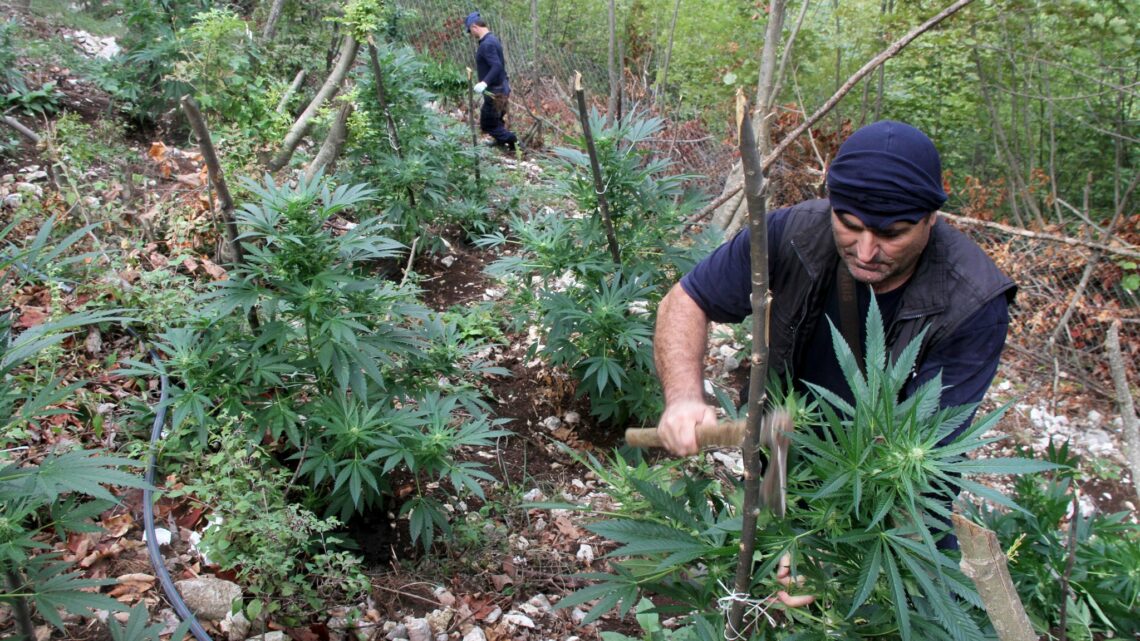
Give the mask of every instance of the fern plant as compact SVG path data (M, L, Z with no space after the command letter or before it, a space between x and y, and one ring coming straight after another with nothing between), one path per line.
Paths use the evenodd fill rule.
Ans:
M832 328L833 345L856 401L851 405L829 390L814 387L821 423L810 427L801 424L791 436L798 458L788 470L788 515L780 520L762 514L751 595L760 604L780 588L771 577L779 557L790 553L795 561L793 572L806 578L800 591L817 596L813 606L784 612L789 628L756 627L753 638L815 638L951 639L958 641L986 638L988 628L979 598L969 580L958 570L956 552L941 549L937 542L945 535L951 506L960 488L1012 510L1021 510L1011 499L967 477L978 474L1024 474L1055 468L1051 463L1017 458L967 459L965 455L1001 438L982 436L997 425L1004 408L983 417L957 435L950 435L972 414L974 407L939 408L941 381L937 376L906 400L897 400L915 363L921 336L903 350L896 362L889 362L881 315L873 302L867 320L866 372L861 371L839 332ZM616 572L569 599L570 606L600 597L591 617L617 604L628 611L643 590L682 600L683 608L706 612L727 589L716 584L728 572L740 532L739 500L701 498L650 485L639 489L652 508L649 514L599 522L590 528L624 545L613 552Z

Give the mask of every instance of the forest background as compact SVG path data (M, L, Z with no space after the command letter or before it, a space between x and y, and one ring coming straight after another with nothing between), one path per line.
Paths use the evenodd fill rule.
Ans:
M637 620L603 613L636 605L623 583L598 600L567 596L622 533L538 503L544 495L631 517L652 507L659 522L674 518L648 482L677 493L714 491L676 485L676 463L650 468L628 453L603 456L627 425L651 424L660 406L647 343L656 302L687 265L744 222L734 96L753 97L773 208L821 195L826 165L847 133L878 118L902 119L929 133L942 152L950 220L975 237L1022 288L992 405L1016 403L1000 427L1013 438L986 453L1045 457L1069 472L988 481L1030 506L1031 523L999 510L975 515L1015 551L1025 530L1039 536L1013 572L1039 634L1083 638L1135 632L1126 615L1140 600L1140 557L1132 474L1140 465L1140 443L1126 449L1140 350L1140 217L1135 206L1140 148L1140 8L1126 1L792 2L645 0L392 1L35 0L10 3L0 15L3 321L0 562L6 574L0 629L33 638L53 633L88 638L167 635L174 629L138 540L145 499L119 467L159 454L157 512L173 535L169 566L181 579L207 573L237 581L244 592L208 628L235 639L270 627L307 641L355 628L357 635L382 637L401 616L450 599L458 615L433 632L506 638L667 632L641 604ZM504 41L512 84L510 125L523 137L523 154L503 157L479 146L469 118L474 43L461 25L477 9ZM847 630L834 613L863 607L905 623L858 633L872 638L908 637L904 590L867 565L831 585L800 625ZM751 339L744 330L722 330L708 365L717 389L730 396L738 388ZM78 588L150 608L109 628L72 612L111 607ZM708 572L728 567L703 559L669 570L704 588L686 596L702 609L717 597ZM602 224L582 124L594 131L615 231ZM947 6L955 9L875 67L866 64ZM698 618L665 626L679 639L721 626ZM150 362L126 324L152 339L166 366ZM929 603L906 593L947 622L961 602ZM528 598L538 588L565 607L558 616ZM579 114L573 77L578 71L592 115ZM685 469L724 479L710 456ZM542 626L492 620L493 606ZM166 417L171 428L160 451L151 441ZM764 69L765 34L779 41Z

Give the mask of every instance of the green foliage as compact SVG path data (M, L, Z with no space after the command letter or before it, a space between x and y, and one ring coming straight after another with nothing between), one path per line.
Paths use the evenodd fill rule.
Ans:
M140 603L130 609L130 614L125 624L121 625L113 618L108 618L107 625L112 641L160 641L164 637L163 632L165 626L161 623L149 624L149 613L145 603ZM185 637L190 625L190 620L185 620L168 637L174 641L179 641Z
M660 130L661 120L628 115L607 129L595 111L590 118L622 262L616 267L609 252L604 225L596 211L598 204L587 155L576 149L560 148L555 152L564 162L567 173L560 186L589 216L569 215L546 208L528 218L516 216L510 220L511 239L503 233L487 235L479 242L485 246L517 246L517 252L496 261L487 271L497 277L540 283L534 299L528 287L515 287L516 316L525 318L534 312L546 333L541 355L552 364L569 368L580 381L578 394L589 395L593 415L620 425L634 418L648 422L659 413L661 402L653 368L651 343L654 309L678 275L690 268L703 248L703 238L688 247L675 245L688 210L695 203L681 191L686 175L668 175L669 161L654 158L637 146Z
M1055 464L1024 459L967 459L963 456L998 439L981 436L994 426L1002 411L988 415L958 434L950 436L972 413L973 407L939 409L940 377L936 377L905 401L896 400L913 368L921 337L906 348L896 362L890 363L879 310L873 303L868 318L866 373L861 372L837 329L831 333L844 375L856 396L853 406L826 389L814 388L823 422L812 430L801 424L790 436L796 448L787 480L789 513L781 520L762 513L751 595L761 602L780 587L770 578L778 559L786 553L794 559L793 573L805 577L801 592L817 596L813 606L784 612L793 625L790 629L760 629L756 638L820 638L982 639L986 634L980 601L969 580L960 573L954 554L935 545L945 533L950 504L960 488L1024 514L1008 497L961 475L1034 473L1056 468ZM648 503L643 511L596 523L590 529L622 545L612 553L615 573L591 575L602 582L559 602L562 608L601 598L589 614L592 618L615 606L630 609L642 591L663 594L681 603L680 610L706 612L731 584L740 528L740 498L722 499L723 491L709 481L686 478L667 486L640 482L635 486Z
M320 519L301 506L287 503L288 473L275 465L271 456L263 449L251 444L237 432L236 421L222 419L211 433L208 455L187 461L182 473L185 484L169 496L187 496L199 501L209 509L211 524L204 530L201 548L210 561L225 569L235 571L251 600L244 605L250 619L256 618L255 608L288 622L303 621L306 615L328 603L356 603L367 593L370 584L358 559L337 548L341 541L330 533L341 525L335 518Z
M472 235L488 231L492 226L491 212L483 204L485 197L475 183L474 156L468 140L469 133L463 124L423 107L436 99L426 86L424 73L428 66L410 48L380 45L377 52L390 114L395 122L401 148L398 153L392 148L384 112L376 99L375 79L369 73L360 83L358 109L350 121L350 129L359 165L351 169L354 178L379 186L377 198L397 240L409 244L417 237L431 249L440 249L436 236L423 234L424 228L434 224L454 223Z
M477 393L479 375L502 372L482 364L459 338L456 325L433 316L415 301L412 289L380 279L371 271L377 262L396 258L403 246L384 235L389 227L377 217L365 217L342 234L328 226L331 217L366 211L374 192L360 185L332 188L319 177L311 181L300 180L295 187L247 182L245 188L259 200L243 205L237 215L247 260L198 300L202 307L186 326L169 328L156 343L174 377L169 401L174 428L186 428L173 436L175 450L197 451L206 446L221 417L235 417L249 444L272 441L280 459L295 460L296 472L321 498L320 508L345 520L354 513L382 507L390 491L386 477L397 468L410 473L423 493L430 481L447 481L458 492L481 492L479 481L491 480L479 464L455 460L460 447L487 444L505 433L487 415ZM403 507L411 520L413 537L430 548L436 530L447 526L445 512L429 497L421 495ZM154 366L134 361L124 375L155 375ZM445 383L418 375L440 370L450 379ZM243 321L256 314L259 320L251 329ZM186 438L196 432L197 443Z
M1068 598L1068 636L1075 639L1093 639L1094 635L1127 638L1140 632L1135 613L1140 604L1140 526L1129 522L1127 513L1082 515L1079 511L1074 515L1076 487L1085 467L1080 458L1071 452L1067 442L1059 446L1051 443L1042 458L1062 467L1053 472L1026 475L1015 479L1013 497L1025 510L1000 510L987 506L973 507L974 517L996 533L1008 551L1010 573L1033 623L1039 629L1055 629L1059 625L1060 605L1065 599L1059 577L1068 576L1072 593ZM1068 551L1074 537L1073 555Z
M10 90L6 94L0 95L0 111L7 112L12 111L26 115L42 117L53 115L59 110L60 94L55 88L55 82L48 82L35 89L29 88L23 79L19 77L9 79Z

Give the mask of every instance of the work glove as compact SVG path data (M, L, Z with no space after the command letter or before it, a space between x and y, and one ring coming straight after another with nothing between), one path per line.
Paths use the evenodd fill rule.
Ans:
M486 90L487 86L486 82L480 81L475 85L473 89L475 93L479 94L483 94Z

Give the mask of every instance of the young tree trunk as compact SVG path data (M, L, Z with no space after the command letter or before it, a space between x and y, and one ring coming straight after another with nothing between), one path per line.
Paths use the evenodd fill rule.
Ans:
M762 161L765 172L789 145L831 111L834 107L856 84L884 62L897 54L916 38L972 2L974 0L957 0L950 5L894 42L855 72L826 102L794 130L779 142ZM743 186L743 175L740 163L736 163L730 173L720 196L707 205L690 219L692 223L713 214L713 226L723 230L739 228L745 212L740 196Z
M757 109L756 120L759 126L753 125L758 132L756 137L759 148L759 158L766 156L770 148L771 122L772 110L776 97L773 93L775 89L776 53L780 43L786 9L787 0L771 0L769 16L761 58L756 103Z
M320 172L333 165L342 151L347 135L347 121L353 109L352 101L344 101L330 128L327 136L318 153L310 163L305 172L306 179L311 180Z
M675 0L674 8L670 27L667 46L665 51L661 74L656 84L654 91L654 102L660 106L667 80L672 50L673 50L675 34L681 0Z
M747 594L751 583L757 524L760 508L761 467L759 446L764 409L767 402L766 383L768 366L767 319L770 296L768 280L766 209L764 197L764 173L747 101L741 90L737 92L737 121L745 187L745 192L751 237L752 327L753 344L750 373L747 426L742 452L744 459L744 496L740 547L733 591L736 595ZM726 639L743 638L744 600L734 599L731 604L725 635Z
M952 518L956 535L959 540L962 555L960 565L962 572L974 582L985 606L986 611L1001 641L1037 641L1037 636L1032 627L1008 571L1006 558L994 533L954 513Z
M608 59L609 93L607 104L607 111L605 123L607 128L613 125L617 108L619 85L621 81L617 68L616 53L616 0L609 0L608 5Z
M38 145L41 141L41 137L33 131L25 126L13 117L4 115L3 120L5 123L34 144Z
M262 32L261 38L262 42L268 42L272 40L275 34L277 25L283 11L286 0L272 0L267 19Z
M377 99L385 118L386 128L390 146L398 158L403 159L404 157L395 120L391 113L385 85L376 47L370 37L369 46L369 58L377 95ZM412 209L416 208L416 198L412 186L406 188L409 205ZM469 85L470 83L470 69L468 69Z
M1140 478L1140 419L1138 419L1125 367L1125 363L1120 344L1119 333L1121 322L1118 318L1110 325L1106 345L1111 373L1122 418L1126 447L1126 458L1133 478ZM1140 498L1140 484L1134 484L1134 489Z
M531 54L534 65L536 69L541 69L542 64L539 45L540 45L540 29L538 7L538 0L531 0L530 4L531 24Z
M355 60L359 44L350 34L346 34L340 52L340 59L314 98L298 118L284 138L281 151L269 161L268 168L273 171L279 170L288 163L297 147L308 132L312 119L323 104L335 94Z
M605 183L602 176L597 154L589 122L589 115L581 79L581 73L576 71L574 79L574 89L579 111L580 120L583 130L592 171L596 195L598 199L599 209L605 229L610 253L615 265L621 266L620 250L610 215L605 190Z

